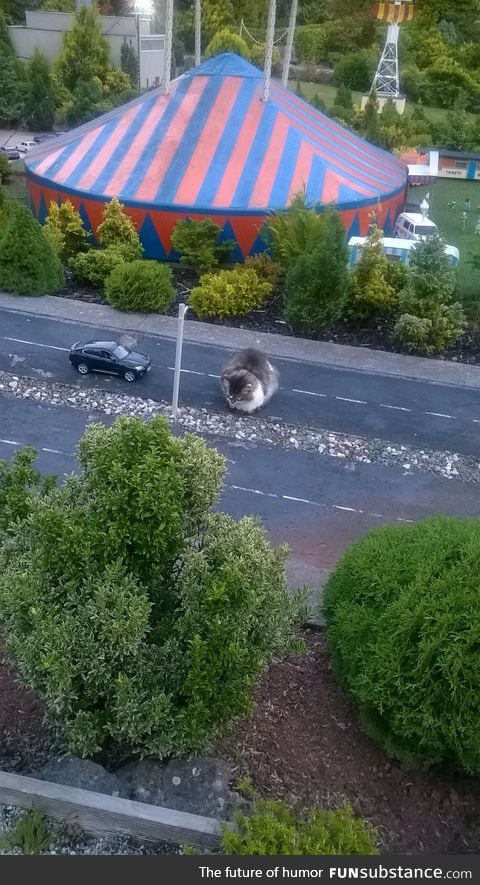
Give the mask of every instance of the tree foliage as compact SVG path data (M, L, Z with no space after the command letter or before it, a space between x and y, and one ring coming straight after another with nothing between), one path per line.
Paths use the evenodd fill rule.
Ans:
M452 767L477 776L480 772L480 744L478 738L478 721L480 714L480 669L478 665L478 638L480 627L478 600L478 577L480 566L480 521L435 517L410 526L391 525L373 531L346 552L327 583L324 597L328 636L338 678L358 705L365 727L386 752L409 764Z
M51 130L55 121L55 95L52 77L46 56L36 47L27 67L27 73L28 85L24 111L25 121L30 129L34 131Z
M73 94L79 83L87 83L96 79L102 84L110 64L108 44L101 31L100 17L95 7L89 7L83 4L75 15L72 29L64 34L61 53L56 60L55 68L56 74L62 84Z
M18 294L41 295L54 293L60 289L63 284L63 274L60 262L50 242L45 235L41 226L27 207L21 203L17 202L10 205L6 224L0 234L0 289Z
M296 620L304 615L303 602L288 595L283 569L285 550L273 551L255 518L236 520L211 510L218 500L225 468L223 458L196 436L173 437L164 417L147 422L134 418L120 418L110 427L90 425L79 445L80 475L70 477L61 487L33 501L29 518L20 522L0 554L0 613L6 628L7 646L24 680L43 694L50 715L70 749L89 756L112 741L132 750L162 757L196 751L232 718L248 710L251 690L260 671L290 641Z

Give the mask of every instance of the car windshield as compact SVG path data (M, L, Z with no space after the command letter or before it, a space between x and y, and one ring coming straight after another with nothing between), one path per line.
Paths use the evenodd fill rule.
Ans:
M118 359L123 359L127 357L129 355L130 351L122 345L118 345L113 351L113 355Z
M432 236L435 232L435 228L429 226L415 225L415 231L416 235L423 236Z

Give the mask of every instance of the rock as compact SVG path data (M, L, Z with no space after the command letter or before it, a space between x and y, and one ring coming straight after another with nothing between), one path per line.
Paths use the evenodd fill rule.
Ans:
M226 762L211 758L201 758L189 760L175 759L165 764L147 759L128 763L117 770L116 775L124 784L132 799L138 801L210 817L230 819L235 809L246 804L242 797L231 791L232 770Z
M37 771L32 773L33 777L44 780L118 797L130 798L129 793L124 783L114 774L109 773L99 764L70 755L52 759Z

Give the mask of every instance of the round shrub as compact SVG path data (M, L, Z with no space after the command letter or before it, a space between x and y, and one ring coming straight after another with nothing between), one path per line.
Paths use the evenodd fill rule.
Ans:
M219 54L229 52L233 52L245 58L249 58L249 49L244 39L238 34L232 31L227 27L223 27L216 32L208 44L205 50L205 58L210 58Z
M25 205L16 202L9 205L7 220L1 230L0 241L0 288L13 293L31 295L44 295L53 293L59 290L64 282L62 266L50 242L45 235L42 227Z
M447 765L474 775L480 774L480 742L478 728L480 717L480 676L479 653L480 619L479 594L480 556L480 520L433 517L411 526L388 526L375 530L347 551L326 585L324 603L328 634L337 674L345 688L358 704L363 721L368 731L388 753L409 764L428 766Z
M335 67L335 79L337 84L345 84L349 89L361 91L366 90L370 85L371 73L369 61L363 53L359 52L353 52L345 55L341 58Z
M173 302L175 295L171 280L172 276L170 268L155 261L138 260L133 262L124 263L117 265L106 279L105 292L108 301L115 307L125 311L162 312L168 309Z
M217 273L205 274L200 278L199 286L192 289L189 302L196 314L201 317L216 317L220 318L238 316L242 316L257 308L261 307L272 291L272 284L266 281L262 281L254 270L250 268L237 267L231 270L225 270Z
M335 810L318 809L300 817L280 802L268 801L257 801L251 815L236 814L235 819L237 831L233 831L225 826L222 835L222 847L226 855L247 855L251 856L268 855L314 855L318 856L337 855L377 855L376 841L377 835L375 831L367 828L362 820L355 817L351 807L347 805Z
M244 264L244 268L254 270L260 279L269 282L275 288L282 271L281 264L273 260L265 251L245 258Z
M103 287L107 278L118 265L125 263L125 258L120 250L112 247L105 249L101 249L93 247L86 252L77 255L70 259L69 264L69 268L77 277L86 281L94 286Z
M90 425L79 444L79 474L68 478L61 487L35 493L35 477L16 473L21 503L9 492L12 515L20 517L27 491L26 519L9 526L9 542L0 549L0 616L5 628L8 650L25 682L42 693L49 714L65 743L76 753L90 755L112 741L133 751L163 757L197 751L227 723L250 708L250 692L264 666L290 644L297 623L305 617L302 599L289 596L284 576L285 549L273 550L258 522L250 517L238 521L212 510L219 498L225 468L222 456L195 436L173 437L165 417L147 421L123 416L110 427Z

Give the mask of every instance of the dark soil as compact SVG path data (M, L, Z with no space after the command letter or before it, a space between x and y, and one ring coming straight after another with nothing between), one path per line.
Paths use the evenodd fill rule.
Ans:
M250 716L238 724L228 739L221 742L217 752L236 766L238 778L246 774L263 797L295 801L310 806L349 801L361 815L379 828L383 849L399 853L478 853L480 849L480 781L406 771L389 759L360 729L356 710L339 688L333 676L326 639L323 634L309 631L305 635L308 649L306 654L285 659L269 668L255 694L256 707Z
M310 806L350 801L358 813L378 827L383 849L399 853L478 853L480 849L480 781L405 771L393 762L362 733L355 709L342 693L333 677L326 640L321 633L306 630L307 653L286 658L270 667L255 692L256 707L251 715L237 724L230 735L216 746L216 754L232 762L238 779L247 774L260 795ZM11 669L3 662L0 666L0 766L3 770L27 773L41 765L58 749L44 720L44 708L37 695L22 688ZM128 759L117 747L107 759L105 752L94 760L113 770Z
M313 338L323 341L396 353L408 353L392 343L392 325L386 321L358 327L343 321L336 326ZM278 289L263 309L252 311L247 317L219 319L211 318L204 320L196 316L193 310L189 310L188 319L222 326L227 326L249 330L255 333L262 332L295 337L295 333L282 318L282 294ZM480 327L473 323L455 345L442 353L432 356L437 359L480 365ZM67 272L66 286L58 292L58 296L92 303L107 304L106 299L101 291L75 278ZM197 282L195 275L188 269L172 264L173 280L177 296L167 315L175 317L178 313L178 304L182 301L188 300L188 292Z
M36 693L24 689L19 683L14 673L3 660L3 649L0 643L0 769L4 771L26 773L43 765L52 753L54 742L53 736L44 722L44 708L41 700Z

